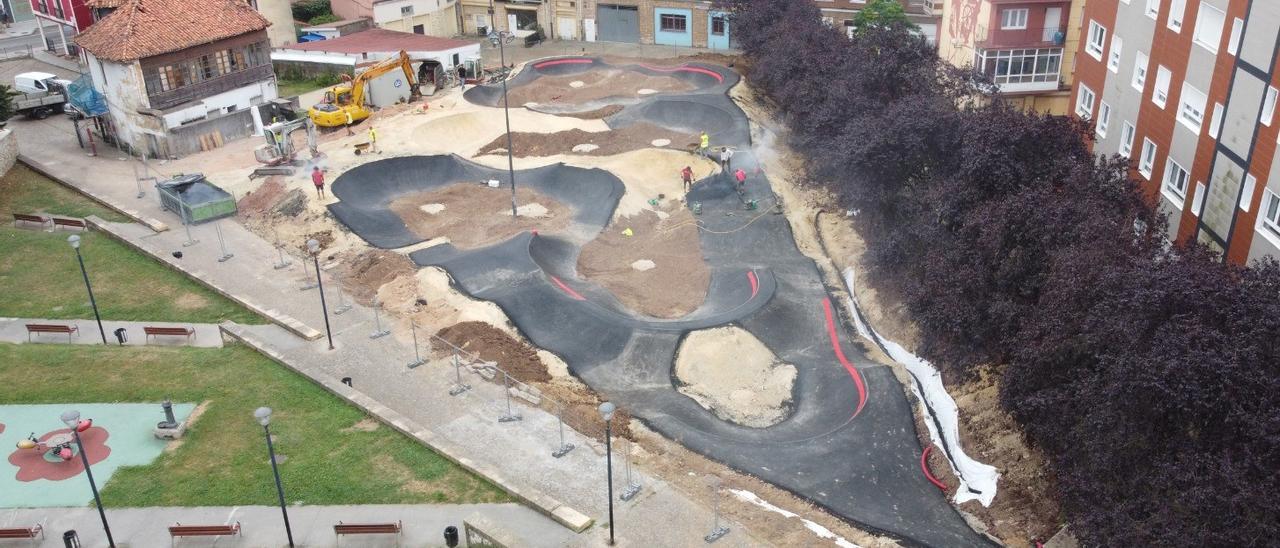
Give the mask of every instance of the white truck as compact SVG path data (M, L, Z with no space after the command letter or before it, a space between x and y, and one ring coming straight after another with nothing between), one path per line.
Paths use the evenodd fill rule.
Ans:
M14 111L36 119L46 119L50 114L62 112L68 100L67 86L72 82L68 80L57 78L54 74L39 72L28 72L15 75L13 99L13 107Z

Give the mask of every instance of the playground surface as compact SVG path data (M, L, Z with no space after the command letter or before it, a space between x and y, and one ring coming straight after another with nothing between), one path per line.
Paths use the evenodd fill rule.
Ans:
M623 107L589 130L608 131L643 123L685 133L707 132L714 146L729 146L736 152L732 165L748 174L741 194L729 174L682 150L661 151L671 165L696 164L700 176L684 200L696 214L699 255L668 259L705 262L711 274L705 297L691 312L675 318L653 317L624 304L609 288L579 273L582 247L608 232L641 238L630 226L630 215L676 203L681 191L655 191L662 183L636 180L635 170L613 171L604 160L523 158L515 175L517 187L531 190L570 210L568 223L540 229L536 222L500 242L466 248L414 231L390 205L406 196L458 185L507 180L494 155L469 159L453 154L397 157L365 163L343 173L333 182L331 212L354 233L376 247L405 251L418 267L443 267L455 286L470 297L496 303L528 341L561 357L575 376L659 432L704 455L779 486L869 530L932 546L982 546L988 542L972 530L920 470L921 452L906 394L887 366L868 360L853 344L816 264L801 252L755 155L748 118L726 94L739 77L724 67L696 62L677 67L609 64L599 59L577 57L533 62L508 83L515 89L552 77L577 90L587 86L593 71L633 71L643 83L662 76L680 81L662 90L619 90L617 94L576 92L584 101L563 102L563 95L536 100L531 94L523 110L566 118L614 105ZM694 331L727 326L741 328L796 373L769 378L791 383L785 415L756 425L725 420L737 416L679 391L671 373L681 345ZM465 99L480 106L500 106L501 90L486 85L466 91ZM479 151L485 141L468 143L460 155ZM664 257L641 265L662 272ZM698 351L732 353L744 350L728 346ZM675 168L657 176L679 184ZM657 283L649 291L665 291Z
M7 405L0 406L0 447L9 453L0 465L0 508L22 508L80 506L93 501L79 452L73 448L74 457L69 460L46 456L42 450L17 448L17 444L31 435L41 442L57 443L70 440L70 430L59 418L66 410L78 410L83 419L92 419L94 425L80 435L87 452L95 481L100 489L121 467L146 465L161 455L168 443L153 436L155 425L165 419L160 403L146 403ZM174 403L173 410L177 421L185 421L196 405L188 403Z

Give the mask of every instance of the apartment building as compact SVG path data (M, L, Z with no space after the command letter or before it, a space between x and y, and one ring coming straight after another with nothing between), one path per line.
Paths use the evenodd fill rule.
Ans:
M460 33L457 0L331 0L330 5L334 14L346 20L370 19L376 27L395 31L443 37L451 37Z
M920 28L920 32L930 44L937 44L939 17L942 13L944 0L898 0L906 12L908 20ZM814 4L821 10L823 21L831 26L840 26L844 28L846 33L851 35L853 31L853 16L867 4L867 0L813 0Z
M1280 131L1276 108L1280 77L1277 73L1277 51L1280 47L1280 2L1240 0L1118 0L1091 3L1084 9L1085 54L1078 56L1074 114L1094 121L1098 138L1094 150L1101 155L1119 154L1130 159L1135 176L1170 219L1170 238L1178 242L1199 241L1223 253L1228 261L1240 264L1265 256L1280 256L1280 157L1275 154Z
M943 3L939 35L939 56L956 66L973 68L985 74L998 86L1006 99L1028 110L1063 115L1071 112L1072 64L1079 46L1080 18L1085 2L1081 0L947 0ZM1116 0L1110 0L1094 4L1114 4Z
M465 34L480 34L492 29L513 31L518 37L528 34L541 27L548 39L598 41L699 47L713 49L730 49L734 44L728 14L716 9L712 0L461 0L461 28Z

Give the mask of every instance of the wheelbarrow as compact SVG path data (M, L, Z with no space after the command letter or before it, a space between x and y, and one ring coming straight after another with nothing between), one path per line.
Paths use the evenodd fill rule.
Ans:
M372 147L372 142L361 142L353 145L354 149L354 152L357 156L369 152Z

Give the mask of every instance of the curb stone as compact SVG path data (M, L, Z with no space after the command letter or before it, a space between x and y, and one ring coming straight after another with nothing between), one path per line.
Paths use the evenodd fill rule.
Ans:
M47 166L20 153L17 161L38 173L53 180L61 185L78 193L90 199L147 227L156 232L163 232L169 230L168 225L162 221L145 216L139 212L121 205L114 203L109 199L71 183L52 173Z

